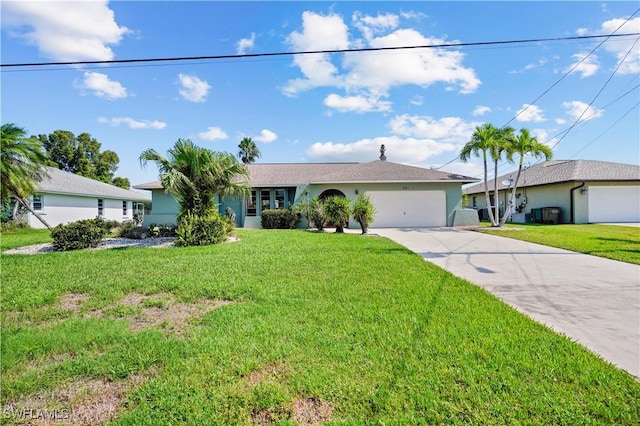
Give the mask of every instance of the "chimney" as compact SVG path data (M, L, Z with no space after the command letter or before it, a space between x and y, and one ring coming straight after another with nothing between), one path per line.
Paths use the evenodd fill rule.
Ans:
M385 146L383 143L380 148L380 155L379 159L382 161L386 161L385 150Z

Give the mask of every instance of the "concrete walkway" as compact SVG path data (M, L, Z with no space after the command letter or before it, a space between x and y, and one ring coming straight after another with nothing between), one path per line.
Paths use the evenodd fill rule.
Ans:
M426 260L482 287L530 317L577 341L610 362L640 378L640 266L487 234L453 228L423 228L419 229L371 229L371 233L387 237L415 252Z

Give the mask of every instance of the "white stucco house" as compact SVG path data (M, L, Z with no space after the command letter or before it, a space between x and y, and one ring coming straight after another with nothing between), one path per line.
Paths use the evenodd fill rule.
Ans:
M123 189L118 187L54 168L47 167L47 175L37 186L36 194L31 199L33 209L46 221L52 226L63 224L79 220L95 218L99 216L107 220L115 220L119 221L132 220L135 211L141 209L141 204L151 202L151 196L146 194ZM27 213L25 218L29 226L36 228L44 228L43 224L31 213Z
M617 223L640 222L640 166L636 165L590 160L553 160L533 165L522 172L512 213L512 221L521 223L533 221L532 209L554 208L559 211L558 223ZM469 199L469 207L477 209L482 215L486 209L485 187L483 182L462 189ZM497 202L502 211L507 204L510 191L510 183L516 178L516 171L497 178L499 195ZM493 198L494 181L490 180L488 184L491 196L491 203L495 206Z

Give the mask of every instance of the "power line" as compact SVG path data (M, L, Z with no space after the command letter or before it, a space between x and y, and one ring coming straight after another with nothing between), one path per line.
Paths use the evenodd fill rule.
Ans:
M466 47L473 46L489 46L515 44L548 42L557 41L598 39L602 38L607 39L613 37L638 36L640 33L629 33L625 34L616 34L581 36L547 38L512 40L457 43L447 43L412 46L380 47L378 48L338 49L288 52L274 52L247 54L180 57L148 58L90 61L37 62L33 63L18 63L0 64L1 68L20 67L60 66L97 65L132 63L169 62L184 61L213 60L247 58L302 55L315 54L348 53L421 49Z

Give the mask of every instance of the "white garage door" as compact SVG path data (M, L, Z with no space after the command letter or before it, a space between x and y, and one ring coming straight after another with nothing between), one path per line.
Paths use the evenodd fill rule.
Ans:
M588 201L589 223L618 222L640 222L640 186L590 186L588 189Z
M371 228L398 227L423 227L446 226L446 193L442 191L372 191L367 193L376 209L374 220Z

